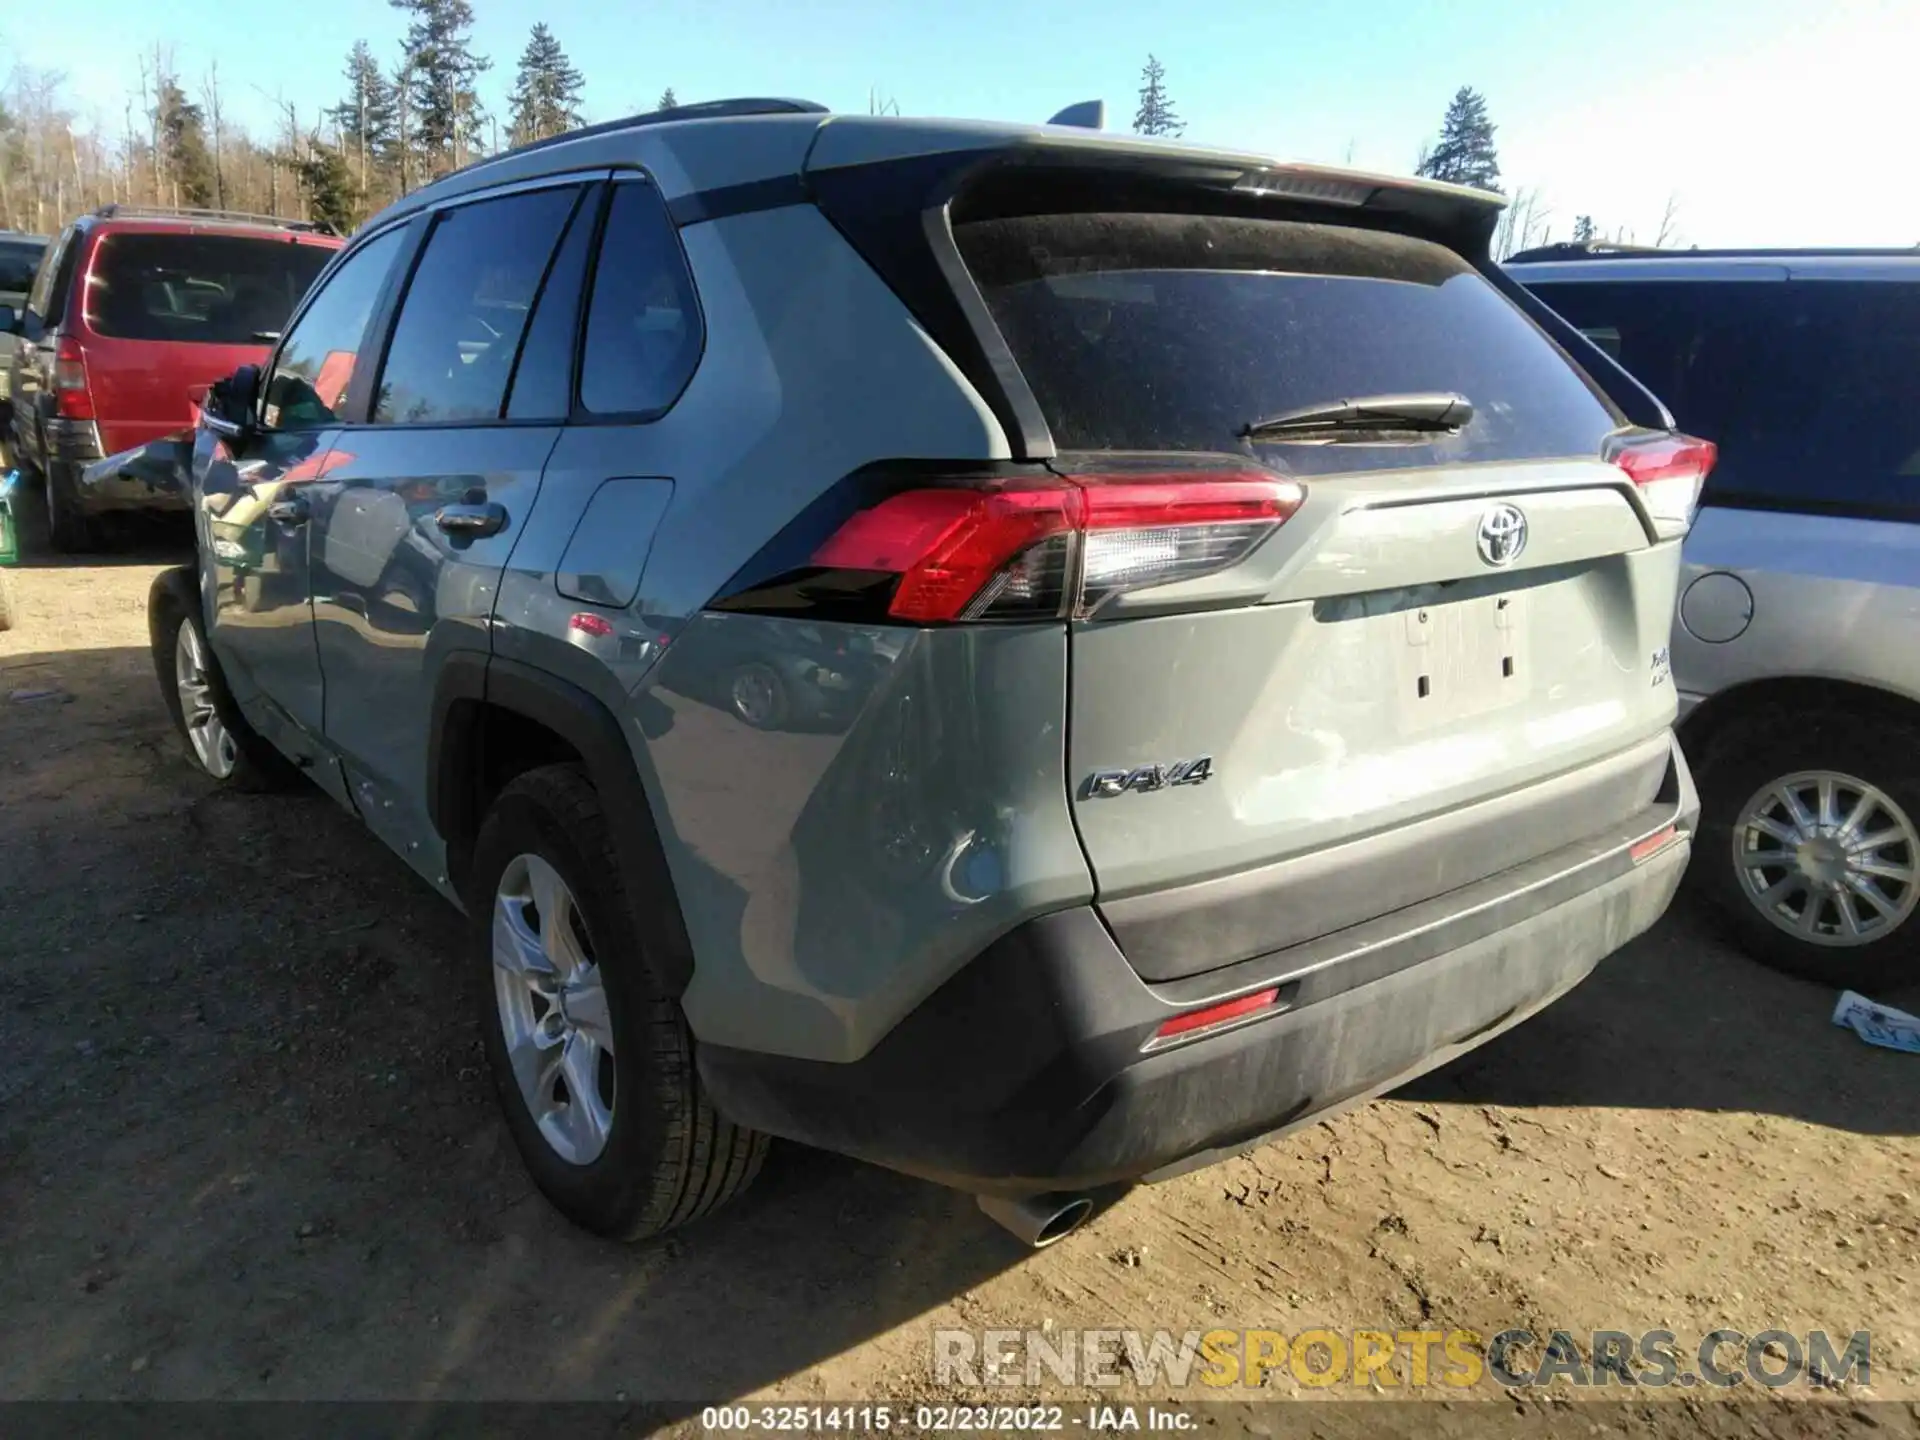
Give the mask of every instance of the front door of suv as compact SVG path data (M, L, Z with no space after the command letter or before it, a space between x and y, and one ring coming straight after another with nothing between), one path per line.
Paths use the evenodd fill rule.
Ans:
M343 453L335 448L367 328L402 245L403 227L364 242L327 276L296 317L265 373L254 428L230 445L201 434L194 498L201 556L210 591L210 637L230 687L250 724L334 792L344 792L338 778L321 760L322 679L313 641L308 545L309 489Z
M325 679L325 735L345 767L354 804L371 828L433 883L445 884L443 847L426 808L426 772L435 683L444 657L459 650L486 654L499 577L538 492L542 470L566 420L565 379L579 285L599 191L576 177L450 204L432 217L396 314L363 422L346 428L314 494L310 538L318 662ZM546 332L551 327L562 336L556 385Z

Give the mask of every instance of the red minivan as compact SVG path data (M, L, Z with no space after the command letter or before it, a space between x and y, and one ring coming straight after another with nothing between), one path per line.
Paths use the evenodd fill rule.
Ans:
M148 443L190 426L195 404L209 384L247 363L263 363L298 301L344 240L312 223L209 211L170 211L110 205L73 221L47 249L0 363L11 368L13 386L12 447L18 464L42 480L54 549L71 552L91 548L97 514L107 510L176 508L185 498L133 479L80 486L80 473L91 461Z

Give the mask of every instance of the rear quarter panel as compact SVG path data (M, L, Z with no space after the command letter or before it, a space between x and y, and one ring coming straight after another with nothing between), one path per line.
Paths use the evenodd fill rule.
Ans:
M1684 713L1717 694L1751 682L1792 676L1856 682L1920 701L1920 523L1710 506L1703 508L1685 545L1678 622L1674 627L1673 660ZM1729 575L1748 591L1750 619L1733 639L1705 639L1739 625L1739 610L1726 614L1728 594L1738 603L1738 590L1720 581Z

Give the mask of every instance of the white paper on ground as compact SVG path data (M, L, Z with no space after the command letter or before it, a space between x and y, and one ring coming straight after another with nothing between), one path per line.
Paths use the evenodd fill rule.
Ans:
M1873 1002L1851 990L1842 993L1831 1018L1834 1024L1852 1029L1859 1037L1871 1044L1920 1055L1920 1018L1906 1012Z

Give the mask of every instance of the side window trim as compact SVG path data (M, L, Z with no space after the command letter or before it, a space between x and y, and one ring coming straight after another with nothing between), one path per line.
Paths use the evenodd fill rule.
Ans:
M672 412L704 362L707 339L707 327L697 279L680 234L681 226L674 217L663 192L650 173L636 167L612 172L597 222L582 287L575 337L572 383L568 425L623 425L652 423ZM649 410L605 412L587 410L580 396L590 322L602 251L615 200L623 186L641 186L652 192L674 242L699 330L699 346L675 393L661 405Z
M565 393L569 415L577 405L579 372L587 301L591 290L592 271L614 187L603 180L587 186L550 256L530 306L528 323L522 330L501 402L500 418L503 423L553 424L566 422L556 418L508 419L520 373L520 364L546 295L547 287L577 225L589 226L587 258L574 301Z
M378 339L377 363L356 369L340 423L358 427L424 430L435 428L435 421L391 426L370 420L379 377L384 374L401 306L440 217L462 207L535 191L578 185L589 192L595 183L607 179L614 173L603 166L586 170L562 172L457 195L414 214L407 222L413 233L372 315L368 335ZM464 428L481 425L555 424L552 420L536 422L495 419L446 422ZM509 402L512 390L510 381L503 394L502 407ZM566 239L564 226L555 254ZM525 344L525 327L519 343Z

